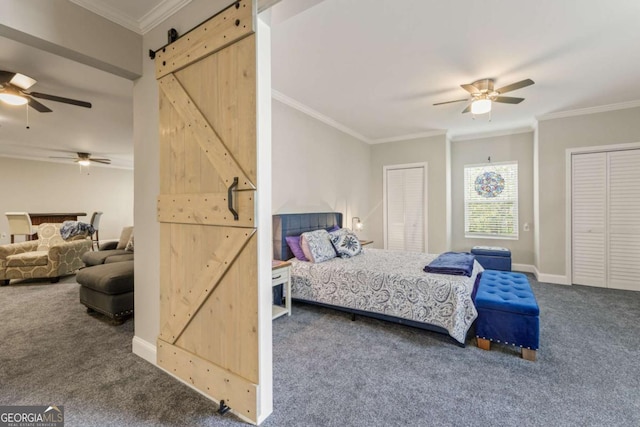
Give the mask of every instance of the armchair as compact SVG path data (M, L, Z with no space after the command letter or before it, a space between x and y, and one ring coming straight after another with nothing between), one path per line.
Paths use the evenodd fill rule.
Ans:
M38 225L38 240L5 245L0 246L0 286L8 285L11 279L42 278L50 278L51 283L56 283L61 276L69 274L84 266L81 258L83 254L91 250L92 242L87 234L74 236L67 240L63 240L59 230L62 224L47 223Z

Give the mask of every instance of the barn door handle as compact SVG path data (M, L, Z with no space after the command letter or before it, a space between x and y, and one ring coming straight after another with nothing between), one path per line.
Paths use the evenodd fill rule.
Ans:
M233 215L235 221L238 221L239 217L237 212L234 208L233 196L235 188L238 186L238 177L234 177L233 183L231 185L228 189L228 208L229 210Z

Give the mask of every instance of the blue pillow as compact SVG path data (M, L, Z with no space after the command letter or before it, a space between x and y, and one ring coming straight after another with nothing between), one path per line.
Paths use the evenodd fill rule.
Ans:
M286 236L285 238L288 245L291 251L298 260L305 261L309 261L305 256L303 251L300 245L300 236Z

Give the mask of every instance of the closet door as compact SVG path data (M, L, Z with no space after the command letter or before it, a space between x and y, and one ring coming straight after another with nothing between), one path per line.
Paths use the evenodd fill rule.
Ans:
M607 220L606 198L607 178L606 152L572 155L572 253L573 283L583 285L606 287L606 231L605 227Z
M640 283L637 278L640 266L640 199L640 149L572 155L572 255L573 283L584 285L640 291Z
M640 291L640 282L637 277L640 272L640 149L634 150L612 152L608 154L609 184L608 210L609 226L608 253L608 287Z
M408 165L402 166L384 167L385 180L385 204L384 208L385 214L385 249L418 252L426 252L426 237L425 232L426 204L425 189L426 165Z

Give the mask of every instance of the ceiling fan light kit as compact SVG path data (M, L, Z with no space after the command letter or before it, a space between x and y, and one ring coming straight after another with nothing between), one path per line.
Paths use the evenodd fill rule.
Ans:
M16 93L14 93L6 89L4 93L0 93L0 100L7 104L17 106L21 105L25 105L28 101L27 99Z
M473 101L471 105L471 114L478 115L485 114L491 111L492 105L492 100L485 98L479 99Z
M494 102L500 103L517 104L523 101L524 98L501 96L502 94L528 86L533 85L534 81L530 79L526 79L503 87L498 89L494 89L494 79L481 79L469 84L462 84L461 87L471 94L471 99L462 99L437 103L433 104L434 106L458 102L466 101L471 103L461 112L464 113L471 112L474 116L489 113Z

